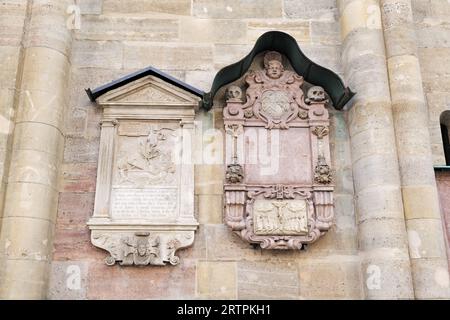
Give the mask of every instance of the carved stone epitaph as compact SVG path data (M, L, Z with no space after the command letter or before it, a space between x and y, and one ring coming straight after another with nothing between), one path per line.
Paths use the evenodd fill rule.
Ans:
M107 265L119 264L125 266L164 265L168 263L175 265L179 263L179 258L175 254L178 249L192 245L198 224L194 216L194 174L192 149L195 109L198 105L198 98L153 76L147 76L105 94L97 102L103 110L99 159L94 213L88 224L91 231L91 240L94 245L105 250L110 254L105 260Z
M224 192L225 202L225 220L227 225L243 239L264 249L302 249L307 244L313 243L331 227L334 218L332 174L329 145L329 116L326 106L329 102L323 88L309 85L295 72L285 69L282 55L274 51L265 53L261 67L249 72L245 75L246 88L242 88L234 84L228 87L225 94L226 105L223 111L226 139L226 166Z

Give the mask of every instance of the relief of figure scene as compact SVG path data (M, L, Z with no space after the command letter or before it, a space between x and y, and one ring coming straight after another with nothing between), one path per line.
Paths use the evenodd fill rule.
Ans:
M256 201L253 211L254 221L254 229L256 234L265 235L275 234L282 235L292 234L292 235L305 233L308 231L307 226L307 222L306 203L303 201Z
M173 129L166 128L149 130L151 131L145 139L141 139L136 150L129 155L125 154L119 157L118 164L118 184L125 185L142 186L160 184L173 184L176 180L176 168L173 151L174 141L176 137Z

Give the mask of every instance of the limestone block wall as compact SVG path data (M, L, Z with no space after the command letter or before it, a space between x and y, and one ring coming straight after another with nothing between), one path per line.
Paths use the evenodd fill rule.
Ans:
M442 145L442 141L439 120L440 115L446 110L450 110L450 95L449 91L450 85L450 3L447 1L435 0L412 0L413 16L414 20L423 87L428 105L429 123L433 161L434 165L445 165L445 159Z
M401 298L449 298L449 282L445 258L440 223L444 227L448 242L450 235L448 208L449 173L437 172L437 179L442 219L438 216L435 183L430 166L445 164L439 125L439 115L450 108L450 2L442 0L169 0L164 1L134 0L5 0L0 3L0 298L100 299L111 298L159 299L302 298L352 299ZM93 211L100 135L100 111L87 97L84 88L93 88L145 67L154 66L198 88L208 91L214 76L221 68L242 59L250 50L259 36L270 29L284 31L295 37L303 52L313 61L338 73L357 94L345 111L330 110L330 142L335 181L335 226L321 239L302 252L255 250L229 231L222 221L223 148L222 115L220 108L197 113L197 162L195 168L195 211L200 224L192 248L179 251L181 265L160 267L109 267L104 264L106 252L93 246L86 223ZM404 192L410 186L430 189L430 197ZM402 16L402 10L413 15Z
M330 134L336 181L336 224L326 236L303 252L281 251L265 251L254 249L229 231L222 221L222 194L223 164L210 159L222 160L221 137L217 130L223 126L221 110L201 111L196 118L202 131L199 149L206 156L196 164L195 185L196 212L200 225L192 248L180 251L181 265L175 266L138 268L108 267L104 263L105 252L91 245L86 222L93 211L100 128L100 113L83 92L87 86L92 88L149 65L156 67L194 86L207 91L217 70L246 56L261 33L271 30L285 31L295 37L305 54L314 61L342 75L340 59L340 27L335 0L306 1L282 0L228 1L196 0L148 1L90 0L81 2L80 28L74 30L69 89L69 106L66 119L66 132L52 270L48 297L54 299L66 298L87 299L120 298L164 299L203 298L363 298L362 280L357 245L349 139L346 123L346 112L332 111ZM77 275L81 275L81 283L66 284Z

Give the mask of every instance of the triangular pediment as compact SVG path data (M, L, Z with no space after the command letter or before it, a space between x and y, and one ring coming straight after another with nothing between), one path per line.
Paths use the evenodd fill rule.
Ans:
M169 105L197 105L200 100L200 98L182 89L154 76L146 76L146 77L133 81L125 85L111 91L110 91L97 99L98 104L103 105Z

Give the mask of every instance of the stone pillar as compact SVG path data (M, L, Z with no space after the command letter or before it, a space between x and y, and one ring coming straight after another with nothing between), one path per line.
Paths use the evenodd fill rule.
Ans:
M69 56L71 41L71 33L66 12L72 1L59 0L28 1L27 19L24 37L22 41L23 49L23 64L17 102L13 142L6 191L3 216L1 222L0 245L0 299L40 299L46 297L48 276L52 250L52 241L57 209L58 195L58 177L64 144L63 125L67 82L69 73Z
M15 99L17 99L17 86L20 85L20 73L23 55L23 49L21 45L27 8L27 3L24 1L12 0L2 1L0 13L0 99L0 199L0 219L2 216L4 199L9 166L8 166L11 152L12 134L14 119L14 111Z
M339 0L341 35L343 42L342 58L346 82L357 93L348 107L348 123L351 145L352 163L355 191L359 245L365 294L365 299L409 299L414 297L411 275L410 262L400 186L400 180L389 88L379 2L378 0Z
M428 113L422 86L422 82L410 0L381 0L382 17L390 85L393 114L399 160L405 219L408 233L415 298L423 299L450 298L448 267L445 244L432 158L430 137L428 126Z

